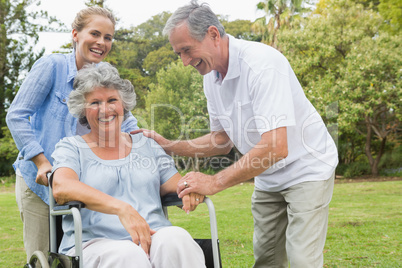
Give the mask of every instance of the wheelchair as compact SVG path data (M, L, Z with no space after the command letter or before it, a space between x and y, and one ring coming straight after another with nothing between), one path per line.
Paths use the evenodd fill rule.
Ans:
M64 205L60 205L56 204L53 195L51 186L49 186L49 224L50 250L47 257L42 251L35 251L32 255L28 263L23 268L83 268L82 235L82 229L80 209L85 207L85 204L75 201L69 202ZM204 202L207 206L209 212L211 239L194 239L200 246L204 252L206 268L222 268L221 260L215 210L212 200L205 196ZM58 253L58 249L63 235L61 224L62 220L62 215L72 215L74 223L75 240L76 256L69 256ZM182 205L182 201L178 198L177 194L168 194L162 198L162 205L165 216L168 220L168 206L178 206Z

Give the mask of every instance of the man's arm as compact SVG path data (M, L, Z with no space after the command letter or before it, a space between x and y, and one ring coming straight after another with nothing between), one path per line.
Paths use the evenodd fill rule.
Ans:
M143 129L139 129L130 133L134 134L142 132L146 137L152 138L164 149L167 154L173 154L181 156L196 157L205 157L217 155L223 155L229 153L233 145L225 131L214 131L208 134L195 139L189 140L178 140L172 141L165 138L159 134L154 131Z
M188 173L179 181L177 191L180 197L193 192L205 195L212 195L225 189L250 179L260 174L279 161L287 157L288 152L287 141L287 131L285 126L262 134L260 142L246 154L236 162L229 167L214 175L207 175L197 172L192 172ZM184 181L187 185L186 188Z

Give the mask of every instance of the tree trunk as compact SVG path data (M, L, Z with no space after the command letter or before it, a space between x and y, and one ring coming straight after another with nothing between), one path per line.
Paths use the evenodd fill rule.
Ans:
M371 123L369 118L366 116L365 120L367 132L366 139L365 149L365 153L369 161L370 166L372 175L377 176L379 175L379 171L378 167L385 148L386 142L386 137L382 138L379 139L381 139L381 143L380 148L375 159L373 156L371 150L371 142L373 134Z

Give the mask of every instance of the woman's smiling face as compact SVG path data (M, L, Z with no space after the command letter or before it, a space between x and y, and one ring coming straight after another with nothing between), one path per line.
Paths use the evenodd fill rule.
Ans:
M118 91L114 89L99 87L90 92L86 96L86 106L85 113L88 123L91 127L91 131L103 136L112 133L116 133L121 132L121 127L124 117L124 109L122 100Z
M102 61L107 55L110 51L112 46L112 42L114 33L114 26L110 19L99 15L93 15L86 26L79 32L74 29L72 33L73 35L73 39L76 44L76 62L78 70L82 68L86 63L98 63Z

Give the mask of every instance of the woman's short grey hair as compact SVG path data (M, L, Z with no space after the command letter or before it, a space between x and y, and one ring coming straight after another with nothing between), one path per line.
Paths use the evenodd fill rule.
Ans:
M221 36L221 37L226 35L225 30L218 18L212 11L209 6L205 3L198 4L197 0L192 0L189 4L180 8L176 10L168 20L163 30L163 34L169 37L174 29L179 26L183 23L187 23L190 34L191 37L201 42L204 38L210 26L215 26L218 30Z
M68 102L67 103L70 113L76 117L78 117L81 124L89 126L85 114L86 95L94 90L94 89L99 87L118 90L121 97L125 114L136 106L136 95L133 86L129 80L123 79L120 76L117 69L108 63L103 62L97 65L93 63L85 65L82 69L78 71L73 84L74 90L70 93Z

